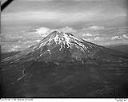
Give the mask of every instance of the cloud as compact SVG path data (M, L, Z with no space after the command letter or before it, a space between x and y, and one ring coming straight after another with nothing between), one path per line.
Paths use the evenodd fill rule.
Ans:
M127 17L127 12L121 7L117 3L110 0L69 0L17 0L13 2L15 3L14 4L12 3L5 12L2 13L2 21L6 21L4 22L11 24L9 23L15 24L20 23L24 24L29 23L27 24L31 23L31 24L36 22L37 24L40 23L44 24L43 23L47 24L46 26L50 25L49 23L55 23L55 26L63 25L63 23L66 27L66 25L70 26L72 25L76 26L78 24L79 27L80 23L82 27L86 22L86 24L90 22L90 23L95 25L96 23L104 25L111 25L111 23L117 24L121 22L122 24L122 19L124 22L126 18L124 17ZM95 26L93 26L89 28L95 30L99 29ZM96 2L98 1L110 1L106 3L104 2ZM75 1L83 1L81 2L73 2ZM91 1L97 1L95 2L89 2ZM117 2L121 0L116 0ZM26 1L30 1L31 2L26 2ZM100 29L104 29L101 27ZM53 25L49 26L51 27ZM21 2L16 2L19 1Z
M100 21L105 19L109 19L118 16L116 15L112 16L111 14L111 17L103 15L101 11L100 13L100 10L89 10L78 12L72 12L56 11L51 11L47 10L45 11L32 11L20 12L16 12L6 13L2 14L1 19L2 17L2 21L11 22L18 22L23 21L28 22L32 22L36 21L41 22L49 22L64 23L72 23L86 21L95 21L100 20ZM88 29L98 30L99 29L103 29L103 27L96 26L92 26Z
M103 30L104 28L104 26L91 26L86 29L95 30Z
M36 32L34 32L42 36L43 37L45 37L46 36L48 31L50 31L50 28L45 27L41 27L37 29L36 28Z
M85 35L85 33L81 36L90 36L88 37L94 36L90 33L86 33Z
M124 34L122 35L124 39L125 38L128 39L128 36Z
M56 29L52 29L45 27L43 27L37 28L35 33L36 33L42 36L42 37L46 37L48 34L54 30L58 30L66 33L73 33L78 32L76 30L71 27L66 26L66 27Z
M123 38L120 36L114 36L110 39L113 40L118 40Z
M97 33L93 33L95 32L88 33L90 32L85 33L85 30L84 32L82 28L82 34L83 32L82 36L87 37L94 37L100 35Z
M105 40L105 38L101 37L93 37L89 38L82 38L85 40L93 42L97 42Z
M61 31L67 33L75 33L77 31L71 27L65 26L67 27L61 28L58 29Z
M40 42L42 40L35 40L35 42Z
M10 52L14 51L18 51L20 47L21 46L16 45L12 47L11 47L9 51Z
M95 36L94 40L98 41L103 39L100 37L96 37Z
M126 39L128 39L128 36L125 34L124 34L120 36L114 36L110 39L113 40L118 40L123 39L121 40Z

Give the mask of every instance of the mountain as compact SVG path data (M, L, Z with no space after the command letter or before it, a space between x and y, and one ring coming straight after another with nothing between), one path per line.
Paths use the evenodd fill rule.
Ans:
M7 62L11 61L11 63L20 62L32 61L45 62L58 62L65 61L67 62L80 61L83 63L84 63L91 59L92 60L99 61L97 60L104 61L118 61L116 62L123 60L119 55L117 56L115 56L115 54L113 51L101 46L99 46L95 44L85 41L86 40L76 38L76 37L69 33L66 33L58 31L53 31L46 37L41 40L38 44L34 45L29 48L25 50L20 53L16 54L15 56L6 58L2 61Z
M1 64L2 66L2 96L5 97L125 97L128 95L127 91L128 81L127 76L128 78L128 57L122 53L92 43L75 37L72 33L66 33L56 30L51 32L37 44L36 44L21 52L20 52L13 56L3 59Z
M105 46L107 47L111 49L112 49L122 52L122 53L126 53L127 56L128 54L128 44L117 44L119 45L115 45Z

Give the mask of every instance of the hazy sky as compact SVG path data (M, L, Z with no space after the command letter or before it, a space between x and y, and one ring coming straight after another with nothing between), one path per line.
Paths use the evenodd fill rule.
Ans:
M126 1L128 0L14 0L14 2L6 8L2 14L3 21L6 21L6 23L18 23L22 24L27 23L41 23L47 26L51 25L53 28L53 26L57 26L58 27L63 25L66 26L73 26L77 28L78 26L78 28L85 25L85 26L89 24L105 25L108 26L123 26L126 24L127 20L126 21L127 13L127 8Z
M60 29L63 31L69 31L73 32L76 36L80 36L86 40L102 45L106 44L123 43L128 43L128 32L127 5L127 0L15 0L2 12L1 16L2 28L2 42L3 48L9 50L9 48L12 48L12 51L16 49L24 48L34 41L34 42L39 41L40 35L39 33L43 33L48 30L51 29L56 29L54 28ZM13 32L11 32L12 30L13 28Z

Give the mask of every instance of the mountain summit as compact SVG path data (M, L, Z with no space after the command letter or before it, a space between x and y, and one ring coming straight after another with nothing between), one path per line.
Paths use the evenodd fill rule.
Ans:
M42 61L49 62L63 61L66 62L80 61L80 62L84 63L91 59L92 60L99 61L97 60L104 61L121 61L121 57L117 57L113 56L114 53L108 49L104 47L100 46L97 45L86 41L85 40L76 38L73 34L69 33L65 33L57 30L55 30L51 32L37 44L32 46L18 54L14 56L10 57L7 58L2 61L7 62L9 62L14 63L20 61L33 61L31 60L42 62Z

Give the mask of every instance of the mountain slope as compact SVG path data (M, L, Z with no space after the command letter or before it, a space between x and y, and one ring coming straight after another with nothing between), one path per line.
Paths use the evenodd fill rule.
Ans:
M27 49L11 57L3 59L2 64L2 92L2 97L127 97L128 95L127 91L128 87L128 63L128 58L122 54L113 50L82 40L75 37L69 33L65 33L58 31L52 31L49 35L41 40L38 44L34 45Z
M75 60L84 62L88 60L88 59L92 59L106 61L119 61L123 60L122 58L118 56L113 56L115 55L113 51L112 53L112 50L110 50L101 46L99 46L95 44L85 41L81 39L79 39L75 37L71 34L69 33L65 33L58 31L53 31L46 37L41 40L38 44L34 45L18 54L12 57L9 57L3 60L3 62L7 62L11 61L11 63L14 63L20 61L33 61L31 60L40 61L50 62L53 61L68 61L70 62L75 61Z

